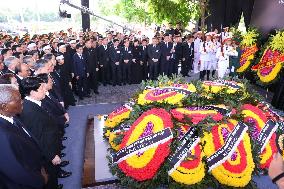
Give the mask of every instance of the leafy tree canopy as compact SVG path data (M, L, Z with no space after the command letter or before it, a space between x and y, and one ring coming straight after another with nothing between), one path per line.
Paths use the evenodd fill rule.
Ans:
M144 22L148 24L152 22L161 23L164 21L171 22L175 23L180 22L183 24L187 24L188 22L193 20L197 20L199 16L199 1L189 0L110 0L107 2L104 0L100 0L101 9L102 13L106 15L117 15L122 17L131 22Z

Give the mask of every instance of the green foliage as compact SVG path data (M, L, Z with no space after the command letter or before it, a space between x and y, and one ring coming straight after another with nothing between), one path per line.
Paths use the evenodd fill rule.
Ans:
M186 0L130 0L111 0L107 2L101 0L100 2L101 12L105 15L117 15L122 17L131 22L138 22L147 24L151 24L152 22L161 23L164 21L173 22L173 23L180 22L183 24L187 24L189 21L197 19L199 14L199 5L196 1Z

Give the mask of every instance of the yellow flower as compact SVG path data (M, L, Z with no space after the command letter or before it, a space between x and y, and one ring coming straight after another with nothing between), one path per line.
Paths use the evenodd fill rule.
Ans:
M281 70L282 68L282 63L277 63L270 73L269 74L265 76L261 74L260 70L257 71L257 74L260 79L263 83L268 83L274 80L277 76Z
M241 172L235 173L231 172L228 168L224 166L224 163L220 165L213 169L212 170L212 174L220 183L228 186L239 187L244 187L251 181L252 177L252 173L254 169L255 165L252 157L250 139L248 133L245 133L245 134L242 141L243 142L244 150L245 153L240 154L238 147L235 152L236 153L238 158L236 160L232 160L229 158L225 163L229 164L231 166L237 166L239 163L239 166L243 166ZM218 129L218 136L220 137L213 136L213 131L210 133L205 133L204 138L203 136L202 141L205 145L204 148L204 152L207 157L209 157L218 150L215 147L216 140L220 140L220 144L224 145L224 141L222 133L222 128L228 128L229 132L231 130L227 124L222 124L214 127L216 128L213 129ZM237 121L233 120L229 120L231 124L236 125ZM247 158L245 159L240 159L239 155L242 158ZM246 160L246 164L242 164L245 162Z
M143 105L144 105L155 102L163 103L167 103L175 105L181 105L181 100L186 96L183 94L172 91L168 92L167 93L155 96L153 93L153 91L156 89L150 89L148 90L144 90L142 94L139 95L138 100L138 104Z
M110 132L109 137L109 142L112 148L117 151L120 149L120 145L117 145L113 142L117 135L118 134L114 132Z
M107 127L112 128L116 126L120 123L125 119L129 118L129 116L131 111L129 110L123 113L110 118L109 116L105 122L105 127Z

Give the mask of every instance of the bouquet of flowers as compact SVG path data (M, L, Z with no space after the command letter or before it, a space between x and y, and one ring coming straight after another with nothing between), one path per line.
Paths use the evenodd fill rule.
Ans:
M260 81L267 84L275 80L280 72L282 68L284 61L284 31L278 31L276 35L270 37L269 41L267 42L266 47L258 63L252 67L252 70L257 72L257 76L259 77Z

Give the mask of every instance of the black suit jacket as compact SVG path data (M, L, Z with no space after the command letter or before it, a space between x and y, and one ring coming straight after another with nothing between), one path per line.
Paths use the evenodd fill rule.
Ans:
M105 66L109 65L109 48L106 49L106 51L103 45L102 45L98 47L98 58L99 64Z
M145 64L148 60L148 46L146 46L143 50L143 46L141 46L141 52L142 60Z
M38 189L42 188L44 184L44 180L42 176L40 171L42 166L41 152L36 142L27 134L24 131L20 125L16 126L15 123L13 124L2 118L0 118L0 147L1 151L0 156L0 188L17 189Z
M49 94L49 96L46 96L42 101L42 108L47 111L50 115L52 115L55 120L56 120L59 125L64 125L66 121L66 119L64 115L66 112L66 111L55 97L52 96L52 94Z
M76 49L73 49L69 46L67 46L66 51L66 53L64 53L64 63L67 67L68 72L70 73L74 73L73 62L73 56L76 52Z
M171 50L173 46L173 43L169 42L168 43L168 47L164 41L163 44L162 42L160 46L161 50L161 60L162 62L167 61L166 57L169 56L171 56Z
M58 99L59 102L63 102L63 97L62 92L63 94L62 90L61 81L60 74L56 72L58 71L54 70L54 72L50 73L50 76L53 82L53 87L51 91L50 91L53 95L54 96Z
M183 46L182 48L182 43L177 43L174 48L175 52L171 54L173 55L173 56L176 60L180 60L182 57L182 50Z
M84 77L86 77L89 69L87 64L86 59L82 53L81 59L77 53L76 52L73 56L73 62L74 72L75 76Z
M48 161L52 161L53 158L54 160L55 155L59 155L60 153L60 142L59 129L53 117L46 112L43 108L32 102L28 100L24 99L23 104L23 110L20 116L20 118L23 123L30 132L35 136L39 143L39 145L43 154L44 158Z
M109 50L110 63L111 65L115 65L116 62L119 62L121 65L122 59L122 49L119 47L116 48L116 50L114 46L112 46Z
M189 46L187 42L183 44L182 53L182 57L185 58L185 62L186 61L190 59L193 59L194 57L194 42L192 42Z
M149 45L148 48L148 54L149 62L153 62L152 59L159 59L160 61L161 55L161 50L159 45L157 45L154 47L153 45Z
M98 64L97 49L95 48L86 48L85 46L83 53L84 57L86 58L87 68L88 68L87 72L90 73L95 73L96 71L97 66L98 68Z
M124 61L125 60L129 60L129 63L132 62L133 56L132 48L130 47L129 46L126 52L126 47L123 47L122 50L122 60Z

